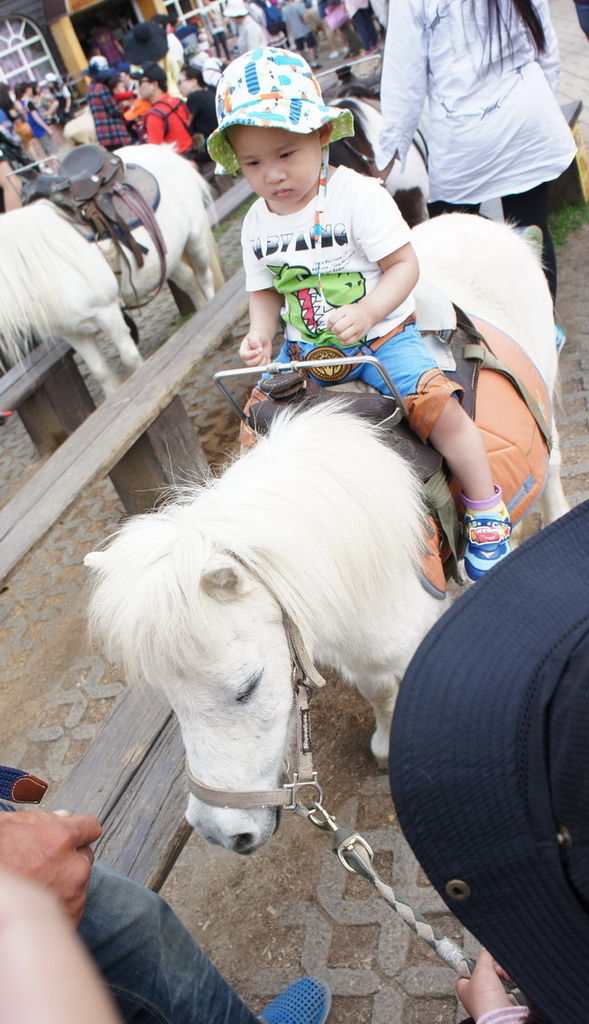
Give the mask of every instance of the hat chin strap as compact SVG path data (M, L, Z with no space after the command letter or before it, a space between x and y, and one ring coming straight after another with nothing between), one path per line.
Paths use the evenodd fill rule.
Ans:
M322 156L316 205L312 230L313 246L317 256L315 267L315 271L318 281L318 289L323 296L323 291L321 281L321 249L322 227L322 215L325 209L327 194L327 184L329 169L329 143L322 146Z

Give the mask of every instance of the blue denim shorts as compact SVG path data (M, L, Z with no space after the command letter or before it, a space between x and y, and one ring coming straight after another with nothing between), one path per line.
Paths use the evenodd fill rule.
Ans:
M374 355L380 360L402 397L416 393L418 382L423 373L437 367L424 342L416 325L408 324L401 332L388 340L374 352L366 345L354 345L345 348L334 343L333 348L338 348L340 356ZM351 368L343 379L348 380L361 380L385 395L391 392L377 369L369 364L361 365ZM286 362L294 360L303 360L318 347L303 341L285 341L276 357L275 362ZM329 382L317 379L320 386L329 386ZM310 359L310 370L313 365Z

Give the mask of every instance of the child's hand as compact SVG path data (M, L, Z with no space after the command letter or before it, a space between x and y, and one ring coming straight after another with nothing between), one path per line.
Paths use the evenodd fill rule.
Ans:
M370 313L363 307L362 302L341 306L332 313L327 323L328 329L345 345L351 345L363 338L374 325L374 320Z
M507 975L494 961L492 956L487 950L483 949L477 959L476 966L470 979L461 979L456 982L456 988L457 994L465 1009L475 1021L485 1013L496 1009L513 1006L513 1001L507 994L499 977L509 979Z
M257 366L266 364L270 361L272 352L272 340L260 331L254 329L249 331L241 343L239 351L239 355L246 366Z

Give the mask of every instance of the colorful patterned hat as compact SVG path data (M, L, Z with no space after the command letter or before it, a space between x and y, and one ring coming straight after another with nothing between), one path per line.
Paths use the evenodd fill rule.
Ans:
M234 124L281 128L285 130L302 134L311 133L329 122L333 123L331 142L353 134L353 118L351 112L324 104L320 87L307 62L297 54L277 48L259 48L249 52L231 62L219 80L216 92L218 128L209 138L207 144L210 155L228 174L240 171L236 156L225 134L226 129Z

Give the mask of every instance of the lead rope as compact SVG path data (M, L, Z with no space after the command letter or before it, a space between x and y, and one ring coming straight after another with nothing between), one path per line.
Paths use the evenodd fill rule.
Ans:
M307 819L320 830L332 833L332 849L345 869L368 880L415 934L419 936L436 954L462 978L470 978L475 965L472 959L466 958L462 949L433 925L418 911L395 894L394 890L381 878L372 866L373 851L366 839L353 829L338 825L334 817L329 814L321 804L316 803L305 811ZM526 1005L526 1000L516 986L510 982L503 981L505 989L519 1005Z

